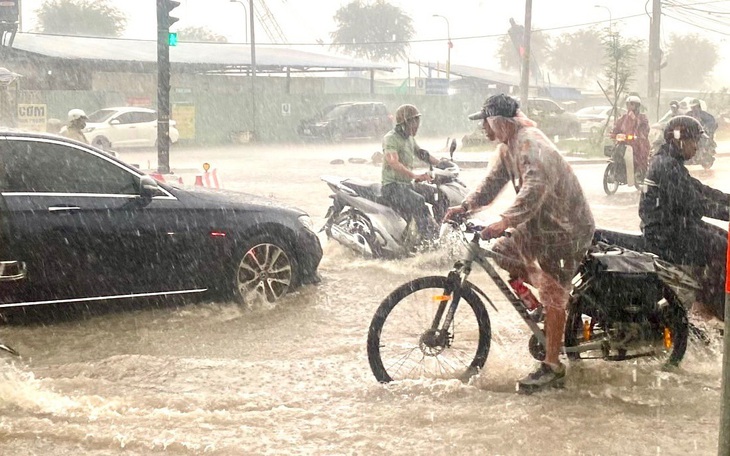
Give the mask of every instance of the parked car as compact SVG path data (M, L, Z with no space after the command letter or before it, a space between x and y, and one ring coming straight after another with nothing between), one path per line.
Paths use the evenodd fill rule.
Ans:
M557 136L578 137L581 131L581 126L579 121L575 114L568 112L554 101L546 98L529 98L526 115L536 122L538 126L547 136L552 138Z
M581 134L594 134L604 129L605 125L607 132L611 130L615 121L613 114L612 116L613 106L592 106L579 109L575 114L581 125ZM620 117L626 113L626 109L618 107Z
M87 139L92 145L105 150L124 148L152 148L157 146L157 126L158 116L155 110L137 107L118 107L102 109L89 114L86 128L84 132ZM175 126L175 121L170 119L169 134L171 143L176 143L179 138L179 133Z
M262 299L273 302L300 285L318 282L317 270L323 251L306 213L257 196L204 189L189 190L158 182L134 167L94 147L61 137L36 133L0 131L0 311L18 307L79 302L90 303L102 301L173 295L209 295L243 301Z
M322 139L338 142L344 139L365 138L380 138L393 127L393 117L389 113L385 105L379 102L347 102L327 106L315 117L301 121L297 129L298 134L305 139Z

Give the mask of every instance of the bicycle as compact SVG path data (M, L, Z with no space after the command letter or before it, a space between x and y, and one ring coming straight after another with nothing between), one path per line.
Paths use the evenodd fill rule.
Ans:
M482 298L496 311L497 307L485 292L467 280L475 263L482 267L499 290L531 330L529 349L532 356L539 361L544 359L545 335L542 325L542 306L532 309L500 275L494 263L495 252L480 245L482 227L469 222L459 221L452 224L460 227L461 238L466 247L466 256L456 262L447 276L427 276L412 280L398 287L383 300L374 314L368 331L367 348L370 367L377 380L382 383L410 378L457 378L465 382L480 371L486 363L491 343L491 322ZM604 244L594 242L574 278L569 303L563 352L571 359L595 358L618 361L641 356L655 356L657 352L668 354L668 364L677 365L683 357L687 347L688 323L683 306L671 288L649 274L631 278L644 280L645 285L625 284L612 292L618 297L606 305L596 287L608 274L597 269L594 263L603 259L599 253L609 248ZM407 306L415 302L415 308L410 312ZM599 352L598 356L588 356L593 352ZM622 280L630 279L610 276Z

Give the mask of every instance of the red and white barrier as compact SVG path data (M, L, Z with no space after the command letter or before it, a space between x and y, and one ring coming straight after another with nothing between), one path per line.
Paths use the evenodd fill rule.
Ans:
M195 180L195 186L202 187L218 189L222 188L219 181L217 174L217 170L218 169L214 168L209 171L205 171L203 175L196 175Z

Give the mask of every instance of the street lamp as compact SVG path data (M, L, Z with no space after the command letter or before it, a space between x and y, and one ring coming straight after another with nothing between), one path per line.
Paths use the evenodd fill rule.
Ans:
M246 19L244 22L245 32L244 39L244 43L248 43L248 27L247 23L249 14L248 13L247 9L244 2L240 0L230 0L231 3L239 3L244 9Z
M254 21L254 5L253 0L249 0L249 9L247 12L247 18L250 23L250 39L251 61L250 69L251 73L251 107L252 127L251 134L249 137L249 141L253 140L256 134L256 118L255 79L257 70L256 65L255 44ZM243 2L239 0L231 0L229 1L239 3L243 6L245 12L245 6Z
M447 80L450 80L450 57L451 49L453 46L450 36L450 28L448 19L442 15L434 14L433 17L440 17L446 21L447 29L447 44L448 48L447 59Z
M607 7L603 5L599 5L597 4L593 6L595 7L593 8L603 8L607 10L609 15L609 35L612 35L612 15L611 10Z

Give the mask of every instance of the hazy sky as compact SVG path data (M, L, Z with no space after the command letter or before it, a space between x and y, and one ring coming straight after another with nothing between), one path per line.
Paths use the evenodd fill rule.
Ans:
M460 64L499 70L499 64L494 56L498 41L497 35L505 33L511 16L521 25L524 21L524 0L392 0L388 2L400 7L413 18L416 31L416 40L437 40L446 38L446 22L433 14L439 14L448 18L450 32L454 45L451 55L452 64ZM610 13L614 29L648 41L649 19L644 8L651 10L651 0L533 0L533 29L556 29L554 33L577 30L576 25L605 21L601 26L606 26ZM721 61L714 74L719 84L730 85L730 60L730 54L725 41L730 28L713 21L727 21L730 25L730 1L686 0L664 0L664 14L662 21L662 38L665 43L671 33L698 33L720 44ZM339 7L349 4L350 0L265 0L266 4L290 43L297 44L316 43L318 39L329 44L331 32L336 28L332 17ZM180 28L188 26L204 26L226 37L232 42L243 42L245 38L244 9L241 4L223 0L180 0L182 5L174 11L181 20L175 25ZM151 0L113 0L114 4L128 15L126 38L155 39L156 21L155 2ZM414 42L410 49L411 60L446 61L447 50L445 41ZM35 24L34 11L43 0L23 0L23 30L32 30ZM258 23L255 30L257 43L271 42ZM728 12L724 15L708 16L698 10L712 10ZM670 8L668 3L689 5L693 10ZM690 25L685 22L695 22L705 28ZM323 52L331 52L325 47L318 47ZM673 19L669 15L680 18L683 22ZM249 1L243 0L247 11ZM255 5L260 5L262 0L255 0ZM706 28L714 28L721 33L714 32ZM710 19L700 19L704 15Z

